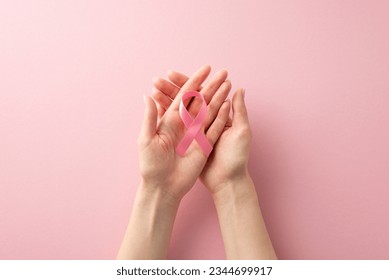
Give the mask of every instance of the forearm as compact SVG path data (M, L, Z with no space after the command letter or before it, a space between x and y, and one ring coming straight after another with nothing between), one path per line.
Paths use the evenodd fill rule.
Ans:
M179 203L161 191L151 191L142 183L137 192L128 226L118 254L117 259L166 259L171 235Z
M263 219L254 185L249 175L247 175L237 180L228 182L213 196L218 215L220 225L226 252L227 259L277 259Z

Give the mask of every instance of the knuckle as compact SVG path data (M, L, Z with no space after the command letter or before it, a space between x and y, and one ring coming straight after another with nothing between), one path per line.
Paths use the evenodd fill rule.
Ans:
M238 132L238 133L240 137L247 138L251 139L252 137L252 131L249 125L245 125L241 127L240 128Z

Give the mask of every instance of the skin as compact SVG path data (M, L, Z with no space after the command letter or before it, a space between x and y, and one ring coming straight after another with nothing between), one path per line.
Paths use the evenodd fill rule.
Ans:
M185 129L179 115L179 100L186 91L198 89L208 76L210 72L210 66L203 66L173 95L168 108L162 108L163 101L154 96L158 103L159 110L153 99L149 96L145 96L145 108L144 119L138 141L140 170L142 179L136 195L129 223L118 254L117 259L166 259L173 226L179 204L184 195L191 189L207 162L207 158L197 144L192 144L182 158L176 154L175 148L185 133ZM210 82L201 91L208 105L213 104L209 109L209 119L202 129L210 143L214 145L223 131L228 118L230 107L229 102L219 96L227 96L230 88L226 84L227 71L223 70L217 73ZM192 104L192 111L201 104L195 100ZM186 170L191 170L190 174Z
M227 80L227 70L220 70L206 86L201 86L211 71L209 66L204 66L190 78L178 72L168 72L169 80L154 79L153 98L145 97L145 116L138 142L140 167L142 180L137 193L130 219L117 259L162 259L166 258L173 226L180 201L199 177L212 195L216 207L228 259L275 259L276 257L262 217L255 188L247 169L251 132L244 100L244 92L242 88L234 94L232 101L233 117L229 120L230 103L226 100L232 84ZM197 144L192 144L183 158L175 154L175 148L186 131L178 114L179 100L187 90L199 90L208 104L208 114L203 130L214 149L209 158L206 158ZM195 114L201 103L197 99L187 102L188 111ZM192 170L188 175L187 170Z
M227 121L224 129L216 144L212 153L200 175L200 179L210 192L213 198L218 215L226 253L227 259L277 259L276 255L267 231L260 208L254 184L248 171L248 164L250 145L252 134L244 99L245 94L243 89L238 89L234 94L232 100L232 118ZM174 99L182 86L184 88L189 79L186 75L171 70L168 74L169 81L160 79L154 81L155 95L163 94ZM170 107L167 101L163 106L165 110ZM189 111L197 109L190 104ZM227 96L220 96L221 99Z

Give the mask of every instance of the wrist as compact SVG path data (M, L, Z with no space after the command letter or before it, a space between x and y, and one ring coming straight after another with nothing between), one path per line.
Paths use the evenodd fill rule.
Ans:
M179 202L160 190L162 186L151 186L143 181L139 187L134 202L128 227L120 249L118 255L117 259L165 259L167 255L169 244L175 218L178 210Z
M230 179L218 185L216 191L212 195L216 207L228 204L244 204L248 202L253 200L258 201L256 192L254 184L248 172L245 173Z
M275 259L276 256L266 229L259 204L257 195L254 184L248 173L247 176L243 176L230 181L226 181L224 186L218 192L213 195L214 199L226 252L227 259Z
M181 199L171 194L165 190L166 186L161 185L163 184L158 184L144 180L142 180L137 192L137 200L140 200L144 204L152 204L156 207L171 208L178 208L180 203Z

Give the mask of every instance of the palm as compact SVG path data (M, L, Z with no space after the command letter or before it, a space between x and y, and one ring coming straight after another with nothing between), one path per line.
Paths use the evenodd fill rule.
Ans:
M174 115L169 120L161 120L160 127L150 144L140 150L142 161L140 162L141 168L141 173L143 177L152 179L161 183L164 187L166 192L175 197L179 198L187 193L198 177L206 162L206 157L202 153L201 149L196 145L191 145L183 157L179 156L174 150L179 140L185 132L181 120ZM170 126L175 128L175 133L170 133L163 124L167 121Z
M142 131L139 139L140 167L141 173L143 180L148 181L148 185L163 191L177 199L181 199L192 187L199 176L207 161L207 157L196 143L192 143L189 147L184 156L179 156L175 150L184 135L186 130L179 114L179 109L180 99L186 91L195 90L199 88L201 84L208 76L210 69L205 67L199 70L186 84L182 89L175 93L176 99L169 104L169 107L163 115L159 114L159 120L157 125L157 110L156 105L153 100L149 97L147 99L144 124L142 126ZM208 117L211 124L206 134L208 140L213 146L222 132L228 117L229 109L229 105L222 102L215 107L215 115L209 114ZM213 80L213 86L205 90L209 102L211 101L216 92L227 76L219 76ZM191 106L193 107L197 104L192 101Z
M213 194L216 190L217 186L221 184L224 179L228 174L228 173L231 168L230 163L235 162L230 160L230 153L224 153L222 151L233 150L232 144L228 137L231 133L231 128L227 128L222 134L219 139L215 147L213 152L207 162L201 174L200 178L204 185L208 187Z
M209 190L213 193L217 191L225 181L232 180L244 174L247 168L247 164L251 134L250 128L247 117L247 114L242 97L242 95L234 95L237 112L234 112L234 121L225 127L215 146L213 151L200 175L200 179ZM170 76L171 82L175 84L178 88L185 85L189 79L184 75L174 71ZM160 86L168 81L159 82L156 87L165 95L170 96L175 96L175 88Z

